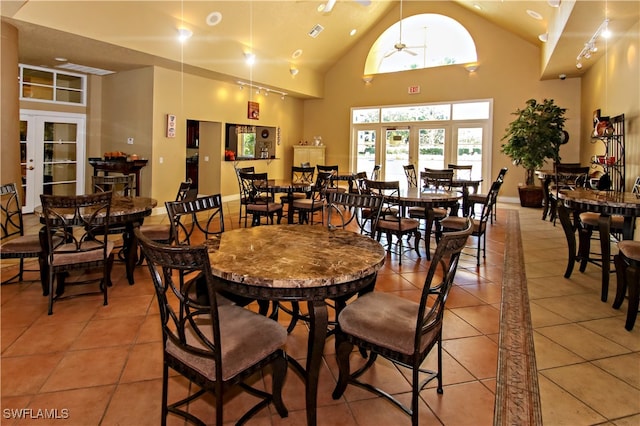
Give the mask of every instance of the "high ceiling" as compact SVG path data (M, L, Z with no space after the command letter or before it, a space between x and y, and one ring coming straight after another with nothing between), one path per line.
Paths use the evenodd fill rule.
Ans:
M323 73L348 51L367 30L382 20L390 26L398 19L400 2L396 0L338 0L330 13L318 12L318 6L324 4L323 0L237 1L206 2L202 1L4 1L0 2L2 18L19 28L19 60L24 63L53 67L61 64L54 58L63 58L77 64L118 71L154 64L229 80L250 79L305 96L321 95L305 89L319 84ZM640 1L555 0L561 7L551 7L553 1L477 0L457 0L458 4L499 25L534 44L542 46L541 78L557 78L560 73L572 78L588 70L589 62L579 71L576 67L576 56L606 16L610 19L609 27L615 36L625 32L637 21L640 14ZM177 31L181 26L193 31L193 37L183 44L176 41ZM243 52L255 52L259 66L252 69L244 64ZM412 14L418 4L414 0L403 0L404 15ZM307 34L318 25L324 27L315 39ZM538 36L548 32L549 41L544 47ZM290 73L290 67L300 71L294 79ZM540 19L533 19L527 10L537 13ZM354 36L348 35L352 29L358 30ZM212 26L207 21L220 21Z

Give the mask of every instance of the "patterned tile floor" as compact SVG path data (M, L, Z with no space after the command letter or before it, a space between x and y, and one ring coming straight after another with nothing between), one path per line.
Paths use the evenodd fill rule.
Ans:
M438 395L432 387L421 392L420 424L492 425L496 395L504 371L497 373L501 299L505 251L510 255L507 232L515 232L506 224L515 214L519 221L530 304L542 415L545 425L615 424L620 425L640 425L640 325L630 333L623 329L626 302L619 311L599 301L599 269L590 265L585 273L575 272L569 281L562 277L566 263L566 244L561 228L540 220L540 211L501 203L497 223L488 229L487 257L478 269L473 256L463 256L448 303L444 331L444 395ZM147 269L136 268L134 286L127 285L123 264L115 264L108 306L102 306L99 297L74 298L56 303L53 316L46 315L46 298L42 297L39 282L4 285L1 289L1 424L51 424L40 419L16 420L8 410L30 409L33 417L43 410L57 409L58 416L68 417L55 423L74 425L159 425L161 381L161 340L158 311ZM332 339L328 340L321 374L318 401L318 425L384 425L409 424L408 416L360 389L350 387L338 402L331 398L337 372ZM376 289L415 299L425 279L428 260L409 257L399 268L396 256L390 256L378 279ZM305 423L303 383L293 372L287 378L283 395L290 416L282 420L271 407L261 412L249 425L301 425ZM366 378L407 402L410 396L407 372L380 360ZM300 323L289 337L286 349L290 356L303 361L306 354L306 326ZM251 398L241 393L230 398L225 407L225 422L234 423ZM192 411L213 423L215 409L210 399L192 405ZM171 376L169 399L189 391L189 383L176 375ZM238 226L238 202L229 202L225 214L227 230ZM2 276L14 269L12 262L2 261ZM39 225L27 215L30 232L37 232ZM160 215L150 217L146 224L166 220ZM435 356L428 356L427 366L435 366ZM184 424L173 417L168 424ZM280 321L289 322L284 313Z

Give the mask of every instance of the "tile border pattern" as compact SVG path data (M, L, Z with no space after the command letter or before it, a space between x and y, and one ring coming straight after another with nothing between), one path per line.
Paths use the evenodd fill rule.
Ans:
M530 311L525 270L523 248L520 230L519 213L514 210L504 210L507 214L506 226L504 266L502 288L498 358L497 385L494 412L494 425L542 425L542 416Z

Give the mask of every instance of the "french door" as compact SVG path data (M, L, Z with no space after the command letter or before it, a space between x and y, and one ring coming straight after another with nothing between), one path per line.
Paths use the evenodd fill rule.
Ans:
M40 194L67 195L74 195L84 193L86 147L85 136L85 126L86 118L84 114L61 113L32 110L21 110L20 119L20 144L22 179L24 194L24 201L23 212L28 213L33 212L34 207L40 204Z

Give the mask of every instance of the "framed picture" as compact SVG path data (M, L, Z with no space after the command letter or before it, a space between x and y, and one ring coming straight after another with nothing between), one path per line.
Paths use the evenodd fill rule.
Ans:
M173 114L167 114L167 120L166 137L169 138L175 138L176 134L176 116Z
M259 103L250 101L248 103L248 118L258 120L259 118Z

